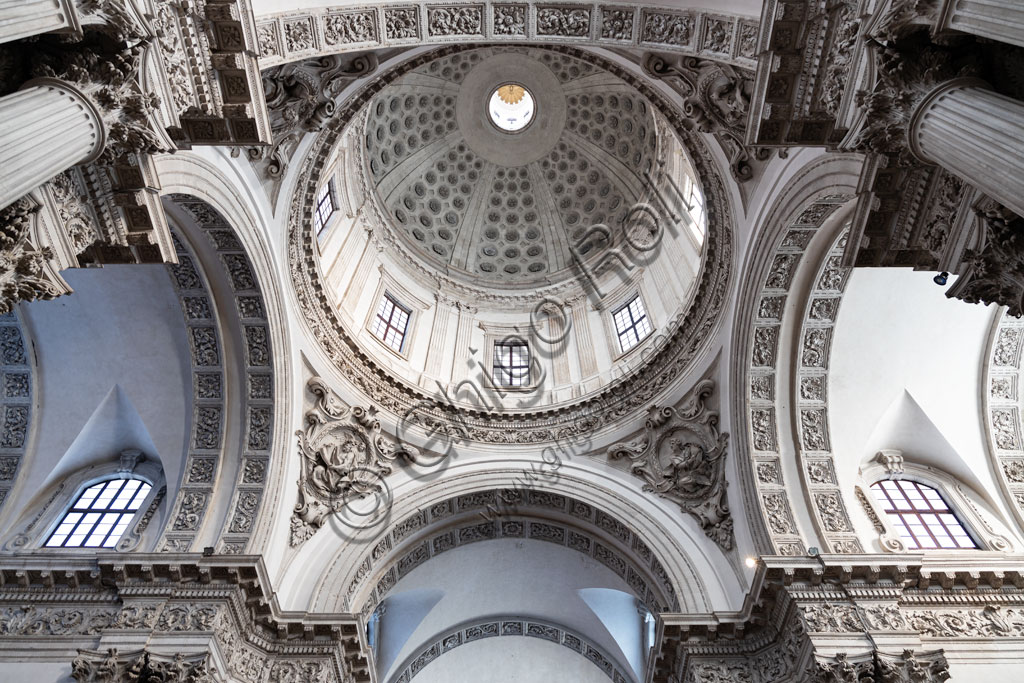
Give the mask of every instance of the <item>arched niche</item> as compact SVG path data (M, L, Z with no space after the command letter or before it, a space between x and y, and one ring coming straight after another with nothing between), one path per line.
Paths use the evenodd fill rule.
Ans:
M288 608L318 611L353 611L368 615L408 569L429 561L436 547L443 553L469 539L512 538L528 539L536 535L573 550L610 566L634 586L653 611L701 612L738 605L742 590L738 576L713 569L721 563L721 550L672 505L656 505L630 481L577 460L565 462L551 480L522 481L532 461L526 456L506 456L501 466L463 459L453 462L440 480L425 482L399 476L389 485L388 500L393 501L385 522L371 529L345 528L331 520L292 555L281 579L280 599ZM502 503L498 491L511 491L509 504Z

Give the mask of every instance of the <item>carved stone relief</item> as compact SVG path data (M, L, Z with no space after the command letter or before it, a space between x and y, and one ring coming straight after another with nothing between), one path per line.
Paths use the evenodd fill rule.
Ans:
M644 489L678 504L681 510L695 516L705 534L725 550L731 549L733 542L733 524L726 495L727 484L724 469L728 436L718 431L718 413L707 408L705 402L715 388L712 380L702 380L678 408L654 406L650 409L644 436L637 440L615 444L608 449L610 459L627 458L631 463L631 472L645 481Z
M797 395L797 406L800 417L798 451L801 461L804 484L810 492L814 505L816 521L829 552L864 552L857 538L836 479L829 431L827 387L832 335L842 296L847 280L848 270L840 266L841 257L849 238L849 224L847 224L826 255L816 275L800 333L801 347L798 359L797 380L800 389Z
M432 505L427 509L398 520L365 557L348 584L345 601L348 609L355 610L357 601L362 599L361 614L371 614L400 579L417 567L442 553L467 544L499 538L530 538L560 545L592 558L612 570L629 585L639 599L653 611L678 611L680 607L675 588L664 567L646 543L624 523L584 502L564 495L536 490L505 489L484 491L458 496ZM556 523L550 516L552 512L570 517L574 523ZM366 592L366 585L373 585L366 599L356 597Z
M155 655L146 650L122 653L112 648L104 652L79 649L79 655L71 663L71 677L80 683L213 683L214 679L206 662L208 656L204 654L188 657L179 653L175 657Z
M1020 388L1024 369L1024 319L1011 317L1008 312L999 319L990 342L990 352L986 365L986 381L988 389L984 395L985 411L987 415L990 449L998 465L995 469L1001 485L1011 502L1011 507L1018 521L1024 521L1024 449L1021 438L1024 429L1022 425Z
M400 457L416 458L419 452L383 434L380 422L374 416L376 408L345 407L331 392L322 379L314 377L306 384L316 403L305 415L305 429L297 432L300 457L302 461L298 498L292 517L290 544L296 546L307 540L335 513L342 511L352 502L383 491L384 477L392 472L394 462Z
M688 118L688 125L701 132L713 134L721 145L729 159L731 173L738 182L750 181L755 175L751 160L763 160L768 158L768 151L747 147L744 142L744 133L750 109L750 101L753 84L753 74L720 62L692 57L668 57L655 53L646 55L643 67L649 75L663 80L679 93L684 101L683 109ZM717 51L717 43L711 43L705 47L711 51ZM725 29L715 20L724 34Z
M438 4L410 3L408 7L371 6L355 11L341 12L328 8L316 13L290 11L279 15L261 16L257 31L261 69L294 61L298 58L336 54L338 46L358 44L374 48L409 44L421 36L435 42L457 41L466 37L478 37L490 41L541 42L555 37L592 45L650 47L663 51L694 55L705 55L724 62L753 67L758 18L697 10L673 11L577 2L567 5L531 2L514 3L488 0L469 4ZM421 27L421 17L427 22Z
M262 76L273 139L270 147L250 147L247 156L260 167L268 177L277 179L282 176L296 147L305 133L318 131L335 112L337 95L349 84L374 72L378 65L376 54L370 52L356 55L332 55L299 61L265 70ZM335 20L346 19L345 26L367 26L366 22L357 22L358 15L330 15ZM363 34L351 35L355 39Z
M17 476L21 461L26 449L31 421L33 398L33 370L26 347L25 339L17 313L12 310L0 314L0 366L3 382L0 388L0 400L2 427L0 434L0 507L1 509Z
M631 680L627 673L629 669L618 662L606 651L582 635L560 625L543 621L513 617L501 617L479 622L474 622L459 629L445 634L416 653L395 679L395 683L409 683L430 663L439 657L462 645L486 638L514 636L540 638L563 646L584 657L602 671L615 683L626 683Z

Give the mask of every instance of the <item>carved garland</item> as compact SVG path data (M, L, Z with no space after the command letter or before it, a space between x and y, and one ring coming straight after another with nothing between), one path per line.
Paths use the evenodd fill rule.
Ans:
M195 255L177 233L171 233L179 264L166 266L181 303L191 355L193 396L192 407L192 426L182 487L178 492L170 525L165 531L159 548L163 551L186 551L191 548L208 506L223 451L225 410L223 353L215 310L204 275L200 272Z
M996 460L999 480L1012 501L1011 506L1019 523L1024 524L1024 432L1022 428L1021 405L1022 378L1024 378L1024 319L1015 318L1001 310L993 329L989 344L989 353L986 365L986 388L983 394L989 434L989 446Z
M398 581L418 566L446 551L471 543L499 538L528 538L559 544L593 558L620 576L652 611L678 611L680 607L677 591L662 564L646 543L625 524L594 506L564 495L544 491L507 489L476 492L451 498L400 520L367 554L349 582L344 601L345 609L354 610L356 597L370 580L375 582L360 611L368 616Z
M564 6L540 2L503 3L487 1L471 5L428 5L421 3L406 7L372 6L351 10L329 9L317 13L289 12L260 18L257 30L261 68L309 57L332 55L345 51L427 43L439 44L472 40L541 44L555 40L572 40L581 44L618 48L638 47L709 57L750 67L754 63L758 28L758 18L697 10L672 11L625 4L612 7L587 3Z
M2 430L0 434L0 508L4 504L17 476L25 451L31 420L33 397L33 369L26 349L24 333L18 315L12 311L0 315L0 363L2 367L2 385L0 389L0 407L2 411Z
M849 235L849 222L827 253L815 276L814 283L808 299L800 332L800 346L796 379L796 401L799 418L799 438L797 444L801 474L805 488L810 492L817 527L829 550L838 553L861 553L863 549L847 512L835 472L828 420L828 373L835 325L841 301L848 279L849 269L841 266L842 257Z
M416 653L408 665L402 668L394 683L409 683L428 665L443 655L462 645L488 638L509 636L532 637L559 644L579 654L596 666L615 683L627 683L633 679L625 673L628 669L623 667L603 649L582 635L559 625L540 620L517 617L501 617L471 623L458 630L446 633Z
M771 538L777 553L784 555L803 555L806 550L796 525L782 472L777 424L776 400L777 384L776 369L780 334L785 303L795 274L806 249L816 231L848 198L844 195L824 197L812 203L789 225L773 255L758 301L752 332L751 360L747 374L750 383L749 390L750 449L756 487Z
M316 244L312 222L315 187L340 135L367 102L391 81L433 59L479 46L471 44L464 47L448 47L413 59L366 86L343 105L316 140L301 169L297 186L304 190L295 193L289 216L289 266L299 303L312 334L320 342L341 373L378 406L428 430L459 438L492 443L538 443L590 432L651 404L659 393L668 388L710 338L725 298L732 255L731 216L723 183L707 147L697 134L686 130L685 117L640 79L609 61L568 47L545 48L591 61L633 86L666 116L688 150L698 177L703 179L709 226L706 257L695 297L685 316L670 329L668 340L654 353L648 363L606 387L597 395L558 411L523 413L512 420L506 415L489 415L470 410L460 410L392 377L358 350L358 344L348 336L329 295L323 289L318 272Z
M228 515L220 535L219 552L231 554L244 552L252 533L263 496L268 474L273 433L273 359L268 325L262 291L249 258L230 224L209 204L190 195L174 194L169 198L189 213L210 240L219 256L234 295L236 311L241 324L245 366L244 408L245 430L241 447L243 451ZM201 388L196 384L197 395Z

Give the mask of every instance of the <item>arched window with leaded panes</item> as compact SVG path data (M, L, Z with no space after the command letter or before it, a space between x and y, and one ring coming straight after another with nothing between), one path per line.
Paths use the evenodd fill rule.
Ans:
M922 482L903 479L887 479L872 484L871 489L886 515L908 550L940 550L975 549L979 547L957 515L956 511L949 505L937 489Z

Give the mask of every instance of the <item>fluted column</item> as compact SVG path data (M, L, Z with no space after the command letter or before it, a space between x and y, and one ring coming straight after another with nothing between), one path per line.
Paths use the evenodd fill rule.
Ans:
M1024 4L1019 0L946 0L945 5L940 14L939 29L951 29L1002 42L1024 46Z
M72 0L0 0L0 43L16 40L47 32L60 31L73 31L80 28Z
M6 206L61 172L75 165L96 159L104 150L105 130L101 115L88 98L73 86L55 79L40 79L28 83L24 89L0 98L0 203L0 207Z
M1018 214L1024 216L1024 103L993 91L983 82L976 79L958 78L940 84L924 98L912 114L908 134L909 145L914 154L926 162L939 165L961 177Z

